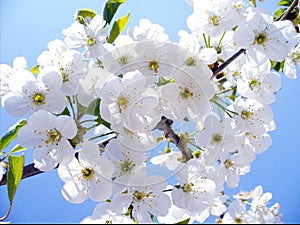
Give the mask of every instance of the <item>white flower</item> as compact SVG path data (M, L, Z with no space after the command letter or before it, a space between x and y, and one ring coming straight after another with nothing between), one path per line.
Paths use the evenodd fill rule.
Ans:
M259 222L256 218L253 212L249 211L247 211L245 205L240 202L236 201L231 202L228 209L228 212L226 212L222 220L222 223L227 224L252 224L259 223Z
M114 45L108 43L104 45L107 49L108 50L107 54L103 54L101 57L102 63L103 63L103 67L108 71L113 73L117 75L122 74L124 74L132 69L126 69L127 66L131 68L131 65L136 63L139 59L139 55L136 51L135 47L138 42L134 42L132 38L126 35L119 35L117 39L114 41Z
M27 68L27 62L25 58L23 57L16 57L13 62L13 67L8 66L10 65L4 64L0 64L0 98L12 90L11 89L9 86L9 79L11 79L11 75L12 76L14 75L12 74L18 70L26 70ZM23 77L18 77L21 79L23 79Z
M138 173L140 174L135 174L132 178L128 188L128 192L123 194L118 192L114 197L112 201L112 209L119 213L125 213L128 211L128 207L132 204L132 215L135 220L139 223L152 223L152 221L149 213L155 216L162 216L166 215L171 204L170 198L162 191L167 187L167 182L163 177L157 176L152 176L146 177L146 173Z
M62 32L65 37L64 42L71 48L81 48L81 47L85 48L84 56L94 58L98 57L102 54L106 52L105 47L104 49L103 43L106 42L106 38L108 34L109 30L109 25L105 26L106 22L101 15L95 15L92 20L88 23L82 24L76 21L69 27L63 30Z
M280 90L281 83L281 79L280 75L274 72L270 72L270 64L271 63L267 62L259 67L253 68L244 68L245 71L240 79L237 80L237 92L243 96L249 98L253 98L264 104L269 104L275 102L275 93Z
M134 222L129 216L121 215L111 210L111 204L106 202L102 203L100 203L94 208L92 216L85 217L81 222L80 220L80 224L133 224Z
M162 92L178 97L174 104L181 117L179 118L184 118L188 112L191 117L194 114L201 118L203 118L210 113L210 109L209 100L213 97L214 93L213 85L209 82L211 72L206 65L202 64L198 69L193 71L191 70L187 73L185 73L180 70L174 70L173 75L175 82L168 85L163 86L162 89L167 89L162 91ZM202 77L204 73L204 75L208 77Z
M187 66L197 66L198 62L199 61L203 62L208 65L213 63L216 62L217 58L217 52L215 48L206 48L208 47L202 48L204 47L200 45L199 37L197 35L193 34L189 34L185 31L181 30L177 33L180 37L179 41L179 45L183 47L187 51L182 51L178 57L182 57L182 65L184 65L184 69Z
M291 79L296 79L297 77L296 69L297 65L299 68L300 64L300 44L296 44L298 45L294 48L292 48L290 52L286 58L284 62L283 72L285 76L286 76Z
M192 212L197 212L205 209L213 200L215 196L215 190L216 186L213 180L204 177L206 174L205 168L200 162L194 159L188 161L186 165L175 175L178 183L172 191L172 198L173 204L180 208L186 209Z
M265 133L262 135L256 136L249 133L246 133L245 135L245 139L246 143L247 143L254 147L256 155L257 154L261 154L265 151L271 146L272 142L271 136L267 133Z
M260 103L254 99L248 99L245 101L240 97L238 97L233 104L227 108L237 113L240 115L235 115L234 118L237 128L243 132L249 132L254 135L261 135L273 128L270 124L274 123L273 118L272 108L268 105Z
M112 176L114 178L114 182L115 186L127 186L130 180L132 175L133 175L138 171L144 168L144 157L143 153L139 152L137 152L121 144L118 140L114 139L109 141L105 148L104 156L106 157L113 163L114 167L114 172Z
M247 145L244 145L243 148L239 148L237 152L232 154L230 154L223 152L220 155L220 163L218 173L218 179L222 181L226 181L229 188L233 188L237 187L239 183L240 175L243 175L249 172L250 172L250 164L255 158L255 154L254 150L251 146Z
M24 74L25 77L29 77L27 81L21 81L22 85L16 85L20 89L18 90L14 90L3 97L2 101L6 109L11 115L18 116L23 116L32 111L36 111L42 109L46 110L53 113L61 113L66 106L67 102L65 97L63 93L60 89L62 82L61 76L57 72L50 70L44 69L46 70L41 71L36 79L31 75L29 71L23 70L24 71L19 70L14 73L14 80L18 83L17 79ZM15 85L11 79L10 82L11 82L10 86Z
M80 104L86 107L95 99L96 99L101 91L101 90L107 81L113 74L110 73L100 67L95 63L91 62L89 66L88 72L85 78L80 80L78 89L77 98Z
M60 165L58 169L58 175L65 183L62 189L62 194L64 198L68 201L72 203L81 203L89 197L94 201L100 202L110 198L112 191L112 184L111 180L112 174L114 170L113 164L106 158L104 156L100 156L99 148L97 144L93 142L84 142L82 147L79 153L78 159L74 157L70 163L66 165Z
M287 20L283 21L278 21L272 22L273 18L271 15L257 13L257 11L253 11L253 13L249 13L248 20L245 24L239 25L234 34L234 41L238 47L246 48L247 52L246 53L258 64L265 62L267 58L280 62L288 55L290 48L287 43L288 40L285 34L289 29L293 26L291 22Z
M19 143L22 147L34 149L33 156L34 163L36 168L43 171L48 171L53 169L58 163L63 164L69 163L72 159L75 153L73 148L70 143L68 139L74 138L77 132L77 128L75 122L71 117L63 115L57 117L43 110L39 110L31 115L28 119L26 125L19 130L18 135L18 139Z
M77 89L79 85L79 80L86 76L87 68L87 62L83 61L82 55L77 51L68 49L65 43L58 39L48 42L48 51L45 51L38 56L37 61L41 69L49 67L56 71L61 75L62 79L62 85L61 90L68 95L73 95L77 93Z
M165 32L163 27L158 24L152 24L150 20L148 19L141 19L139 22L139 26L134 26L136 27L129 28L127 32L129 36L133 38L135 41L148 40L163 41L161 42L169 41L169 37Z
M194 33L200 34L205 33L211 36L217 36L239 24L243 20L243 15L240 14L242 10L237 7L237 5L233 4L231 0L219 0L217 1L209 0L204 3L200 1L194 1L193 7L194 11L187 19L187 24L189 28ZM238 5L243 8L242 4Z
M269 192L263 193L263 189L260 185L250 192L250 195L253 200L252 199L250 210L254 212L261 223L274 223L275 218L274 217L273 213L271 212L267 206L267 205L270 201L272 198L272 193Z
M160 165L160 167L165 167L170 170L175 170L179 167L184 165L180 162L181 157L182 159L182 153L180 152L172 151L170 152L165 154L161 154L157 156L155 156L151 158L150 162L155 165Z
M101 98L100 109L100 113L103 119L113 124L122 123L130 130L135 131L142 130L145 126L151 129L159 122L160 118L153 110L158 104L158 99L157 95L153 89L147 88L147 78L137 70L124 74L122 80L116 77L111 77L104 86L99 96Z
M228 152L233 150L236 144L235 131L234 127L232 127L231 123L231 119L226 119L222 121L214 114L207 116L204 123L204 129L199 131L195 137L195 141L197 145L205 148L204 152L204 156L207 165L215 164L217 161L221 152L226 151Z

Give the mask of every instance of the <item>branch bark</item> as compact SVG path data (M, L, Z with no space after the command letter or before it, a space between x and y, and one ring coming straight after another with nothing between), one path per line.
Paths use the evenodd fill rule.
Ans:
M213 74L212 78L222 71L224 69L232 62L238 57L242 54L246 52L246 49L240 49L239 51L232 56L222 64L214 70L213 69Z

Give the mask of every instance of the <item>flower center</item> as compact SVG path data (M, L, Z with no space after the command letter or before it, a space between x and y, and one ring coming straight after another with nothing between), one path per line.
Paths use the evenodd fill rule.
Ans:
M131 161L127 159L124 163L121 164L121 168L122 172L127 173L127 174L131 172L131 171L135 166L135 164Z
M119 96L117 100L117 103L121 111L121 109L127 110L126 109L127 107L129 102L128 98L127 98L123 96Z
M236 218L235 221L236 224L242 224L243 222L241 218Z
M255 79L253 79L249 82L249 86L252 91L255 87L259 87L261 84L261 82L254 78Z
M159 65L157 61L150 61L149 64L149 68L148 66L149 70L152 70L156 76L157 73L158 75L158 71Z
M119 64L123 66L127 64L128 64L128 60L127 57L123 56L118 59Z
M34 104L38 106L46 104L45 103L45 95L41 93L35 93L33 97L33 100Z
M189 98L187 97L192 97L193 95L193 93L186 87L182 88L182 91L180 92L180 96L185 99Z
M82 175L84 179L88 180L94 177L94 169L90 167L86 167L81 171L82 173Z
M222 136L220 134L214 133L216 134L213 134L212 138L212 142L215 143L220 143L222 140Z
M209 19L210 23L214 25L214 26L218 26L220 23L221 17L216 15L212 15L214 16L210 16Z
M231 160L227 159L226 159L224 163L225 164L225 168L229 169L229 168L234 166L234 165Z
M241 115L242 119L247 120L245 119L249 119L253 114L254 113L247 110L242 110Z
M45 141L46 143L47 144L51 142L53 143L57 143L60 142L60 141L62 137L61 133L55 129L56 130L52 130L48 131L47 136L48 134L49 139Z
M63 82L67 82L69 80L68 77L69 77L68 73L66 73L64 68L62 66L60 69L61 75L63 79Z
M144 197L148 197L151 195L149 194L145 194L144 192L140 192L136 190L133 194L133 200L136 202L140 202Z
M183 192L191 192L192 190L192 188L194 185L192 182L188 184L184 184L182 188L183 190Z
M267 37L265 32L261 33L260 33L255 36L255 43L259 44L260 45L264 44L267 40Z
M89 46L92 46L96 44L96 42L94 38L89 36L88 35L88 39L87 42Z
M192 57L188 57L185 61L184 64L188 66L196 66L196 60L193 58Z
M300 53L298 52L293 52L291 55L291 57L294 63L298 63L296 62L300 60Z
M134 132L125 127L124 128L124 133L128 135L132 138L133 138L134 134Z

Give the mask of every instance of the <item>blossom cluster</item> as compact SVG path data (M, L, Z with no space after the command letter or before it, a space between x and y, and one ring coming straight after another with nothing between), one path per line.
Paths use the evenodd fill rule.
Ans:
M238 193L232 201L224 191L225 184L230 188L238 187L241 176L250 172L251 164L257 156L268 149L272 142L269 132L276 129L270 104L276 100L275 95L281 87L281 75L272 69L271 62L285 62L282 75L296 79L296 66L300 62L299 39L293 23L289 20L275 21L272 15L264 9L253 6L242 0L197 1L187 0L193 11L187 19L189 31L179 30L179 42L172 42L163 27L143 18L137 26L128 29L126 34L119 34L112 44L108 40L110 26L101 14L78 18L63 31L64 40L51 40L47 49L38 56L36 70L29 69L25 57L16 57L12 66L1 64L0 97L2 106L12 115L18 117L28 117L26 125L18 131L18 142L23 148L33 149L34 167L42 171L50 171L57 168L58 175L64 183L61 193L67 201L78 205L89 198L99 203L91 216L84 218L81 223L109 222L120 223L174 223L188 218L190 222L203 222L211 215L217 216L217 222L228 223L282 223L278 203L270 207L267 205L272 197L271 193L263 193L261 185L249 192ZM239 52L238 57L220 71L218 66L231 60L232 56Z

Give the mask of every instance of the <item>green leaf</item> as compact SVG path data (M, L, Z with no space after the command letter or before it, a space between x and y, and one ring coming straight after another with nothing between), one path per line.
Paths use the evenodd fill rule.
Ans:
M0 139L0 151L3 151L17 136L17 134L21 127L22 127L27 124L26 120L20 120L22 121L18 121L15 125L10 128L9 129L5 135Z
M110 24L113 17L117 11L120 5L126 1L127 0L108 0L105 4L104 10L103 13L103 17L105 21L109 24Z
M283 65L280 65L283 63L275 61L271 60L270 59L271 63L271 69L273 69L277 71L280 71L282 69Z
M291 5L293 0L283 0L279 2L278 1L277 5L282 6L287 6L287 7Z
M88 16L91 20L92 19L98 14L95 11L90 9L84 8L85 9L81 9L77 11L76 20L78 20L78 22L84 25L85 25L86 22L85 21Z
M110 32L109 38L108 39L108 43L113 43L114 41L122 31L125 27L127 23L130 16L130 11L127 15L121 18L114 22L113 26Z
M190 220L190 218L186 219L182 221L175 223L176 224L188 224Z
M228 97L234 102L236 98L237 86L235 86L232 91L232 94Z
M86 110L86 113L97 116L101 115L100 114L100 99L98 98L94 100L89 104L89 105Z
M22 156L10 156L8 159L9 167L8 165L7 182L8 195L9 197L10 203L12 203L17 189L20 181L22 177L24 162L24 155L20 155Z
M62 113L58 114L61 115L65 115L70 116L71 115L69 110L66 106Z
M281 8L277 9L278 10L274 13L275 17L275 21L285 10L282 8Z
M34 74L38 74L39 72L39 65L36 65L36 66L30 69L30 71Z
M23 147L18 144L19 145L17 145L9 152L10 154L18 152L24 151L27 149Z
M111 129L110 126L111 124L103 119L99 116L96 120L96 122L103 125L109 129Z

